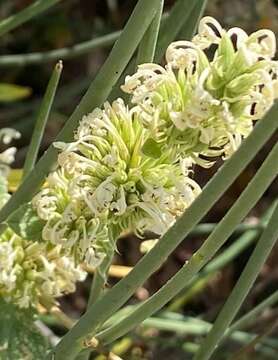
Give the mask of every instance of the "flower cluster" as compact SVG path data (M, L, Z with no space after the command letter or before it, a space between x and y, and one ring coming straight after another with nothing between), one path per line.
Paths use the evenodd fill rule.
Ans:
M8 228L0 235L0 296L4 298L7 302L12 302L22 308L34 307L43 299L44 302L53 303L55 298L75 290L75 283L84 279L86 274L79 266L75 266L73 259L62 254L62 247L58 245L54 246L45 242L31 241L27 239L23 239L14 233L12 229ZM13 160L17 148L11 148L0 154L1 167L0 172L0 208L6 203L10 196L8 192L6 177L9 171L9 165ZM6 145L14 138L18 138L19 134L12 129L1 129L0 136Z
M22 308L34 307L41 301L49 304L54 303L55 298L75 291L75 282L84 280L86 273L79 268L75 266L73 261L69 257L61 255L61 246L50 246L46 243L34 242L20 238L11 229L7 229L0 237L0 294L7 302L12 302Z
M179 155L188 156L202 166L211 166L213 162L210 158L217 156L229 157L238 147L244 137L248 136L253 127L253 121L262 117L268 110L278 96L278 62L273 60L276 47L274 34L269 30L260 30L248 36L244 31L238 28L232 28L227 31L214 19L210 17L205 17L200 21L198 33L191 42L187 41L178 41L169 45L166 54L166 67L155 64L144 64L139 66L135 74L127 77L122 89L132 95L132 103L140 109L143 125L150 130L150 138L154 140L162 151L170 146L174 147Z
M141 236L147 229L159 235L164 233L201 192L198 184L190 178L193 162L205 167L211 166L216 156L229 157L253 128L253 121L263 116L273 103L278 94L278 62L272 61L275 51L275 38L270 30L261 30L248 36L242 29L235 28L225 31L214 18L206 17L201 20L198 33L191 41L176 41L167 48L165 67L155 64L142 64L134 75L127 77L122 89L132 95L132 107L128 108L120 98L111 104L106 103L102 109L96 109L81 120L72 143L55 143L60 151L57 170L49 175L46 186L37 194L32 203L40 219L45 222L42 236L45 241L53 246L61 246L65 255L73 257L77 263L84 261L90 265L98 266L109 251L116 249L115 239L125 230L131 230Z
M106 254L109 247L115 248L114 241L123 230L134 230L140 237L146 229L158 234L163 234L174 221L191 203L200 192L200 188L189 176L190 162L173 162L171 151L167 151L162 155L154 159L142 153L142 146L146 141L148 132L143 127L139 119L140 114L127 108L120 98L111 105L106 103L103 109L95 109L91 114L84 116L75 135L75 141L69 144L59 143L54 144L62 150L58 158L59 169L51 174L47 180L47 185L33 200L33 204L40 218L46 221L43 233L44 240L63 245L64 249L75 256L78 262L83 261L91 265L97 266Z

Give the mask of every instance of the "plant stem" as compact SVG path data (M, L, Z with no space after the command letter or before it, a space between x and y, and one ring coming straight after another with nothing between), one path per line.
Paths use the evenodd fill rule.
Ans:
M126 333L152 314L160 309L180 291L181 291L188 281L191 281L194 275L206 264L225 242L229 236L233 233L234 229L237 225L248 213L260 198L277 175L278 169L278 162L276 161L278 154L278 144L276 144L255 176L240 196L232 207L218 225L214 231L200 248L178 272L156 293L144 302L122 321L110 328L96 335L100 343L107 344L115 340Z
M278 204L277 204L273 214L266 228L258 242L250 258L239 279L225 304L219 314L211 330L206 338L202 343L195 357L196 360L202 360L209 359L224 333L237 313L245 298L250 290L275 243L278 235ZM278 168L275 174L277 175Z
M72 141L73 133L83 115L102 105L107 98L113 86L126 66L153 18L157 9L158 0L151 1L147 0L140 0L137 4L122 33L119 39L115 44L110 54L79 104L65 125L56 138L57 141ZM46 176L50 171L57 158L58 151L52 144L38 162L32 172L26 178L21 185L18 190L1 210L0 215L0 223L4 222L8 216L22 204L29 201L43 182Z
M21 11L16 14L12 15L5 19L0 22L0 36L1 36L14 29L20 25L26 22L32 18L45 11L57 3L62 0L38 0L33 3Z
M168 310L173 311L177 311L186 304L187 301L197 292L201 291L211 278L211 274L216 272L220 270L238 256L260 235L260 231L265 228L275 206L276 201L273 206L271 206L263 217L260 223L256 225L257 227L253 229L252 227L236 240L235 242L209 263L197 274L192 279L182 291L178 298L174 300L172 304L169 305ZM216 224L201 224L198 226L205 225L215 225L210 232L212 232L216 226ZM235 229L237 230L242 226L246 224L241 224ZM195 290L194 294L191 293ZM197 226L195 229L199 227Z
M31 142L29 146L24 165L23 174L23 179L28 175L35 165L45 128L52 106L63 67L63 65L61 61L56 64L51 77L48 84L45 94L40 107L35 126L32 136Z
M143 37L139 46L138 51L136 65L152 62L153 61L156 48L157 41L159 29L160 27L161 18L163 10L164 0L160 0L158 9L156 14L149 27Z
M101 295L104 289L104 286L107 280L107 276L109 268L113 259L114 251L110 251L106 256L98 268L95 270L93 278L92 285L89 297L87 308L89 308Z
M72 329L67 333L59 344L57 349L61 355L65 350L70 352L77 347L76 341L84 338L89 333L94 332L98 325L104 322L117 310L123 305L136 290L140 286L145 282L148 277L158 269L167 257L188 234L232 183L255 155L276 129L278 125L277 121L278 103L276 103L264 118L256 124L254 129L235 154L222 166L218 172L208 183L202 192L189 208L176 222L150 252L145 255L136 265L132 271L123 279L116 284L108 293L102 296L101 301L97 301L80 319ZM181 278L182 286L180 290L185 286L185 281Z
M0 67L9 66L24 66L32 64L40 64L45 63L51 61L56 61L60 59L64 60L73 58L87 53L95 49L112 45L119 37L122 31L116 31L116 32L93 39L65 48L52 50L44 52L37 52L26 54L4 55L0 56Z

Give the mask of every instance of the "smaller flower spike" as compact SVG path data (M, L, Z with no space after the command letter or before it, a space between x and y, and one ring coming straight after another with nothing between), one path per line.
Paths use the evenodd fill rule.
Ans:
M11 302L22 308L36 307L41 300L45 302L54 304L56 298L65 294L75 291L75 283L85 279L86 274L80 267L75 265L72 257L63 255L61 245L53 245L45 242L31 241L20 237L14 233L12 229L8 228L0 235L0 294L7 302ZM0 170L0 208L5 205L10 196L8 192L6 177L9 170L9 165L13 160L13 156L16 148L12 148L12 155L6 156L6 152L0 154L0 158L2 162ZM0 136L6 145L14 138L18 138L20 134L12 129L1 129Z
M38 216L46 222L43 232L43 239L54 244L60 244L74 256L78 262L83 261L97 266L111 247L115 248L115 241L121 232L131 230L142 236L145 230L149 230L159 235L165 232L175 220L191 203L200 192L199 186L189 177L191 161L173 161L172 150L166 151L162 154L157 153L151 142L147 142L149 132L142 125L139 112L127 108L120 98L111 105L105 102L104 109L96 109L82 119L75 135L75 141L71 143L55 143L56 147L61 149L58 159L59 169L49 176L46 187L34 198L33 205L37 210ZM149 152L156 157L150 157L142 152L143 143L145 152Z
M75 266L73 259L67 256L62 255L61 246L51 246L46 243L30 241L21 238L14 233L11 229L7 229L0 237L0 294L7 302L11 302L22 308L36 307L40 302L54 304L56 298L75 291L75 285L77 281L84 281L86 274L79 266Z
M141 113L140 118L144 127L150 130L150 138L162 152L169 148L174 149L177 157L190 157L195 162L204 167L212 165L216 156L228 157L238 148L243 138L247 137L253 127L253 121L261 118L270 108L278 96L278 62L273 60L276 48L274 33L269 30L260 30L248 36L244 31L238 28L233 28L227 31L214 19L210 17L204 17L200 22L198 34L190 41L178 41L169 45L166 54L166 67L154 64L141 64L134 75L127 77L122 89L126 92L132 94L132 102ZM213 52L211 57L205 52L212 44L217 50L209 49L209 53Z

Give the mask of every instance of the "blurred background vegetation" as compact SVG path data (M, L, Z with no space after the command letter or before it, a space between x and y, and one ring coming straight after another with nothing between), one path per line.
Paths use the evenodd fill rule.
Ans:
M23 136L16 143L18 151L14 167L18 168L22 166L30 139L39 104L43 95L55 61L46 61L45 52L75 45L122 29L136 3L136 0L65 0L48 11L7 34L1 38L0 55L0 127L13 127L20 131ZM61 127L78 103L82 95L104 61L112 45L96 48L84 54L65 60L61 83L48 124L41 149L41 154L53 140ZM202 314L202 319L212 321L235 283L253 248L252 243L243 252L220 271L216 271L197 289L188 294L181 303L170 304L170 309L176 311L176 316L194 316ZM249 33L259 28L269 28L278 34L278 0L209 0L205 13L214 17L223 25L229 27L240 26ZM125 359L186 359L191 357L186 351L190 351L190 346L183 345L192 340L192 335L160 331L155 327L135 330L131 338L125 338L118 346ZM167 262L148 282L143 288L138 289L136 296L139 300L145 299L162 285L191 255L205 238L203 234L195 234L182 243ZM270 142L256 157L246 170L206 217L203 221L213 223L220 220L252 177L264 159L271 144L278 139L272 138ZM278 268L277 263L278 247L276 246L243 307L242 312L249 310L278 287ZM140 257L140 240L132 236L126 236L119 243L119 254L115 260L116 265L133 266ZM62 299L62 309L72 317L76 317L84 311L89 291L89 279L79 286L75 294ZM278 190L277 184L273 184L258 205L246 219L247 223L257 224L261 215L268 207ZM0 20L28 6L33 0L0 0ZM20 63L7 65L7 55L35 53L42 53L40 63L25 65ZM263 333L271 321L278 317L278 308L264 312L250 331ZM206 172L196 169L196 178L203 186L216 170L217 166ZM59 336L65 330L53 322L52 327ZM108 286L112 285L117 279L118 274L114 272L109 280ZM169 10L175 1L165 0L165 12ZM251 351L253 358L264 359L265 355ZM235 234L228 242L226 246L230 246L239 235ZM236 348L239 344L230 344Z

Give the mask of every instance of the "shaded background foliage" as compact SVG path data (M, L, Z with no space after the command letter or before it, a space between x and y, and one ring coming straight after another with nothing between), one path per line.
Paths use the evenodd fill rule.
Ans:
M122 29L136 3L136 0L99 0L95 1L85 0L69 0L62 2L46 13L23 25L18 29L9 33L1 39L0 55L46 51L66 47ZM25 157L37 111L54 63L54 61L37 65L0 67L0 78L2 83L10 83L23 86L27 90L23 100L12 102L0 102L0 127L13 126L22 133L22 138L17 142L18 152L15 167L21 167ZM65 61L62 79L46 131L41 149L41 154L46 149L79 101L90 81L94 77L110 50L110 47L93 50L87 54ZM278 0L210 0L206 9L206 14L213 16L225 26L238 26L250 32L260 28L271 28L278 36ZM209 321L213 320L219 309L230 292L253 248L252 244L241 255L222 270L214 274L201 293L190 298L179 310L182 314L193 316L203 312L203 318ZM154 359L161 358L174 359L185 358L181 346L185 337L151 330L138 331L128 356L133 359L139 358ZM139 288L136 295L139 300L145 299L156 290L181 267L204 240L204 236L189 237L180 245L166 263L147 283L144 288ZM278 139L273 137L270 141L216 205L212 211L208 213L204 221L209 222L216 222L220 220L250 180L263 161L270 147ZM278 287L278 268L277 263L278 249L277 245L264 267L252 291L243 306L242 311L250 309ZM140 240L131 235L123 238L119 243L119 255L115 258L115 263L129 266L133 266L141 255L139 250ZM84 311L89 291L89 280L79 286L76 293L61 300L63 310L74 317ZM247 221L255 223L277 193L278 187L276 182L266 193L258 205L249 216ZM32 2L31 0L1 0L0 5L0 18L4 18L22 9ZM278 309L263 314L253 331L262 332L270 321L278 316ZM220 164L205 172L197 168L195 176L200 185L204 185ZM168 0L165 4L165 11L170 8L174 1ZM53 324L53 329L59 334L64 333L62 329ZM237 236L233 236L226 245L230 245ZM117 278L110 278L109 283L113 284Z

